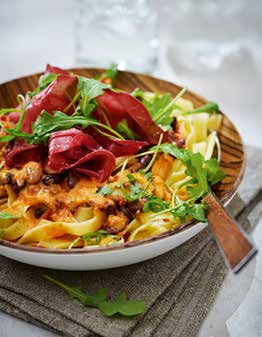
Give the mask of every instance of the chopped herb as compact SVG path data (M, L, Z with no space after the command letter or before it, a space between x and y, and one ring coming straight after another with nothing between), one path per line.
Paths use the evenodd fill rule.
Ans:
M146 192L147 188L147 185L146 188L142 189L140 184L137 181L133 175L129 173L128 172L127 177L129 181L129 191L126 190L123 183L123 173L125 169L128 159L126 159L121 169L120 173L120 177L119 179L120 183L120 187L123 194L125 200L131 202L136 201L143 197L147 197L148 193Z
M145 311L146 307L144 301L139 301L127 300L125 292L123 292L113 300L111 302L108 298L109 291L105 288L98 290L94 296L86 294L82 288L69 286L47 275L43 275L44 278L58 286L64 290L68 293L70 297L79 300L84 306L94 307L98 309L106 316L111 316L117 314L124 316L133 316L141 314Z
M0 212L0 219L15 219L20 218L20 216L16 215L6 212Z
M90 246L92 243L91 239L95 239L97 244L99 244L101 242L102 238L108 236L108 232L105 230L97 230L97 231L84 234L82 237Z
M108 196L112 194L113 190L113 189L107 186L104 186L100 187L97 193L98 194L105 196Z
M170 204L169 202L164 201L158 197L151 195L152 196L148 196L148 200L145 204L143 208L143 212L148 212L150 211L155 212L159 212L169 208Z
M128 172L127 177L131 183L131 181L135 181L136 180L133 174L129 173Z
M2 238L4 236L5 232L5 230L4 229L0 229L0 238Z

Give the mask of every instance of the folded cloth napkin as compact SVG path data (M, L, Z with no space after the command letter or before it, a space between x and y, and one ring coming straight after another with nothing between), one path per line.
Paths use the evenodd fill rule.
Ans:
M195 336L212 303L222 283L226 272L226 268L210 230L207 228L183 245L161 256L145 262L126 267L101 271L79 272L57 271L34 267L13 261L0 256L0 309L20 318L56 332L64 336L81 337L101 336L112 337L166 336L183 337ZM96 309L85 307L75 300L70 299L66 293L43 278L42 274L47 274L68 284L82 287L91 294L103 287L110 289L110 293L114 296L125 290L129 298L145 300L147 306L146 314L133 318L106 318ZM230 210L233 215L243 215L247 206L253 208L262 184L262 152L254 148L248 148L248 165L245 179L239 193L230 206Z

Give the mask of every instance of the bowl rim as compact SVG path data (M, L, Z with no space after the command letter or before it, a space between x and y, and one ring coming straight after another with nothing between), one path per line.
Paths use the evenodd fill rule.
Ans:
M117 245L107 246L82 248L66 249L59 249L27 246L5 240L0 238L0 246L20 251L23 251L32 253L51 254L66 255L83 254L102 253L136 247L148 244L165 239L179 233L187 230L200 223L198 220L193 220L183 224L180 226L157 235L140 240L118 244ZM233 126L238 135L243 151L243 159L240 172L229 191L219 200L224 205L231 200L231 199L237 191L243 179L246 166L246 149L239 131L226 114L219 110L222 115L226 117ZM141 76L151 79L163 81L178 88L182 89L181 85L163 79L146 74L128 71L120 71L118 72ZM81 67L79 68L70 68L65 70L72 71L87 70L103 72L106 69L100 68L87 68ZM0 86L14 81L19 80L33 76L39 76L44 73L42 72L32 74L20 77L1 83ZM188 94L203 102L209 102L205 98L191 90L187 90Z

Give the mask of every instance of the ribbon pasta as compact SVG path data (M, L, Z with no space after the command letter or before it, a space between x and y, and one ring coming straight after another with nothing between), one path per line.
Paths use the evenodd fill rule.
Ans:
M180 225L180 220L168 212L161 214L137 211L133 219L114 235L109 232L105 234L103 230L106 222L111 215L111 228L115 229L124 218L118 209L108 215L105 210L113 206L123 198L118 173L106 182L108 189L114 187L114 192L110 195L97 195L97 189L103 187L94 181L83 178L69 191L62 185L46 186L41 183L27 186L17 194L8 184L1 186L0 211L17 216L17 218L0 218L0 225L3 239L13 241L23 245L65 249L75 247L85 247L97 245L105 245L136 241L165 232ZM216 132L221 122L221 114L211 114L203 112L183 115L183 111L192 111L194 107L191 101L179 97L176 103L179 108L173 111L177 124L176 129L185 141L185 148L189 149L194 153L200 152L207 161L212 157L218 140ZM172 195L175 191L178 198L182 200L188 200L187 190L184 184L191 179L186 173L186 169L181 160L160 153L150 170L152 174L152 180L148 185L139 171L132 174L143 188L147 188L149 193L169 202L173 202ZM89 240L83 239L83 235L97 233L99 240L91 235ZM124 171L124 183L128 182L127 175L128 171ZM40 208L40 216L36 215ZM120 157L118 162L124 162ZM217 150L219 158L219 147Z

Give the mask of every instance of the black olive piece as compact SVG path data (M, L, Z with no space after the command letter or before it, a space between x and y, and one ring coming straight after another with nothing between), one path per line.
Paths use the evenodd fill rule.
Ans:
M116 208L114 206L110 205L111 206L108 206L107 210L107 214L110 215L116 215Z
M175 116L174 119L172 123L171 124L173 130L177 129L176 128L177 120Z
M132 213L130 214L134 214L138 211L142 211L142 210L144 206L147 201L147 198L145 197L144 197L140 198L140 199L136 201L130 202L127 204L128 210Z
M142 157L141 157L140 161L141 165L141 169L143 169L147 167L147 166L150 162L152 158L152 155L146 155Z
M79 179L80 178L76 175L70 174L68 177L67 181L68 185L69 188L71 189L78 183Z
M12 182L12 178L13 178L12 174L8 172L7 175L7 184L11 184Z
M128 206L120 206L120 209L129 220L132 220L134 216L133 215Z
M45 207L40 207L36 209L34 213L35 213L35 217L38 219L45 213L46 209Z
M48 174L43 176L42 181L45 185L50 185L52 184L61 182L63 180L64 176L59 174Z
M19 191L25 186L19 186L15 181L12 185L12 188L15 193L19 193Z

